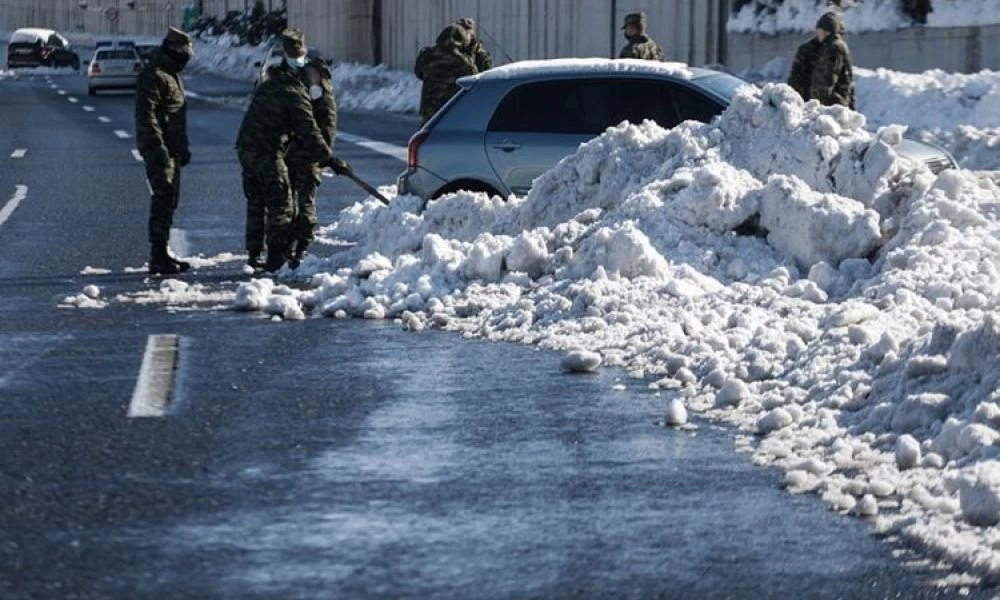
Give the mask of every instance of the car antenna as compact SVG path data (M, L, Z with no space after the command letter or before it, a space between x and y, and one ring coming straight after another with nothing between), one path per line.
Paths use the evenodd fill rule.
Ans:
M498 49L502 52L509 64L510 63L517 62L511 56L487 30L480 24L478 28L494 45Z

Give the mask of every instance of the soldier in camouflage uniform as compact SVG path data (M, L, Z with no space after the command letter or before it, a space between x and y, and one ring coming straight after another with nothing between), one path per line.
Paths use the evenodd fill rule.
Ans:
M793 62L788 81L788 85L797 91L803 99L807 101L811 99L810 90L815 64L822 42L815 36L798 47ZM842 25L842 20L834 13L830 12L836 22ZM844 31L840 31L841 36Z
M296 211L291 230L291 266L297 267L306 254L306 250L314 238L314 229L317 222L316 211L316 202L317 190L321 180L321 170L317 162L312 162L298 138L292 137L286 159L292 192L295 202ZM309 92L314 116L324 140L332 152L335 145L337 122L337 107L332 84L330 70L322 59L317 58L311 61L297 73Z
M174 210L178 207L181 169L191 161L186 128L186 104L184 88L179 74L193 55L191 38L183 32L171 27L164 39L161 48L150 66L143 70L137 80L135 113L137 146L143 158L147 176L152 192L148 231L151 252L148 269L152 274L174 274L187 270L191 264L172 257L167 251Z
M459 90L455 81L461 77L477 74L478 70L466 49L470 44L469 30L454 24L445 28L439 35L435 46L423 48L416 59L414 71L417 77L423 81L420 106L420 112L425 123Z
M456 24L467 30L470 36L470 44L465 47L467 55L471 58L475 65L479 73L484 72L494 67L494 60L481 41L477 36L475 20L470 17L458 19Z
M623 26L624 34L629 43L621 51L620 58L627 59L639 59L659 61L665 61L666 58L661 46L646 34L646 17L643 11L626 15Z
M855 93L853 81L853 68L849 49L841 34L845 29L841 17L836 13L828 12L817 21L816 37L820 42L811 78L809 98L817 100L824 105L843 105L855 109Z
M270 72L270 77L257 88L241 125L237 143L243 174L243 186L248 202L246 236L246 246L250 255L248 263L256 268L266 239L267 257L264 270L277 272L286 262L290 230L295 210L287 167L285 161L290 139L295 138L299 155L309 162L331 167L338 173L351 170L344 161L333 158L314 118L309 92L297 73L306 63L304 37L298 30L286 30L283 34L284 62Z

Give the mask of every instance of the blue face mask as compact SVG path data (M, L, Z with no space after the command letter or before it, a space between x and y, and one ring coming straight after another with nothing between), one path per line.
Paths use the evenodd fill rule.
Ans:
M304 67L307 63L307 57L305 56L295 58L287 57L286 61L289 66L294 69L300 69Z

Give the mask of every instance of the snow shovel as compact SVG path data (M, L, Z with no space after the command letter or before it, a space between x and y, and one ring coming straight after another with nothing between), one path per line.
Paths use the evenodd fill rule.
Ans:
M390 201L382 194L378 190L361 179L353 173L349 173L343 176L345 176L351 180L369 194L377 199L386 206L390 206Z

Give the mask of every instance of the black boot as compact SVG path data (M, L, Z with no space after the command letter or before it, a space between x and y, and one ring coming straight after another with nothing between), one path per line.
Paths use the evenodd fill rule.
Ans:
M275 244L269 245L266 262L264 266L264 271L274 273L280 270L286 261L286 246L282 245Z
M247 264L256 271L262 270L265 264L263 259L261 250L250 250L248 256Z
M304 258L307 254L307 249L310 243L310 240L305 240L299 239L295 244L294 250L291 254L289 261L289 266L293 269L298 268Z
M168 249L167 255L169 260L174 263L182 273L190 269L191 265L189 262L180 260L170 254Z
M151 252L148 269L150 274L159 274L168 275L177 274L183 271L180 264L172 260L167 251L167 243L151 243Z

